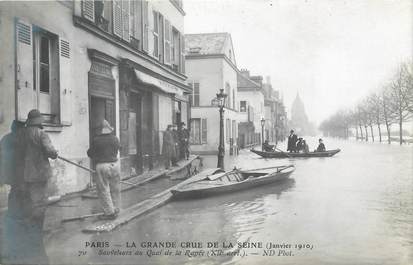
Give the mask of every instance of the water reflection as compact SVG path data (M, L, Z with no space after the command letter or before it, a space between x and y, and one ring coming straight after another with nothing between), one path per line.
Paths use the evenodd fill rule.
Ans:
M254 241L285 243L306 243L314 245L313 250L297 250L294 257L276 257L272 258L260 256L240 258L223 257L215 259L179 257L170 258L156 257L149 258L145 257L134 258L120 257L102 259L95 256L88 257L87 262L102 262L118 264L292 264L413 264L413 178L413 151L412 146L397 146L325 139L327 148L340 147L343 151L331 158L289 159L263 159L247 151L243 151L239 157L226 157L227 169L235 166L243 168L265 167L293 163L296 168L290 179L278 185L270 185L225 195L194 200L172 202L155 211L124 226L112 233L93 235L92 240L108 240L112 242L137 241L217 241L221 242ZM61 247L76 244L80 239L73 236L61 241ZM216 157L208 157L203 160L205 166L216 166Z

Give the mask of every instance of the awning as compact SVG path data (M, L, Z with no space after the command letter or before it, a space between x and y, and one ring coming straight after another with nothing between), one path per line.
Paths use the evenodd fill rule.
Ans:
M162 80L156 78L152 76L134 69L137 79L143 83L155 86L164 92L173 94L181 96L183 95L183 90L177 86L174 85Z

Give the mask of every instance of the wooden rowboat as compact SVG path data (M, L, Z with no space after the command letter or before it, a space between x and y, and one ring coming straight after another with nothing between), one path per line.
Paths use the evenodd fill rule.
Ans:
M275 170L268 172L259 172L252 170L248 170L244 171L240 170L235 170L228 172L221 172L208 176L205 178L182 186L171 190L174 199L193 198L203 197L221 194L252 188L257 186L266 185L272 183L276 183L289 178L290 174L296 169L293 165L288 165L286 166L274 167Z
M319 152L299 153L279 152L280 151L269 152L261 151L253 149L250 150L250 151L265 158L289 158L293 157L293 158L297 157L301 157L305 158L310 157L330 157L336 154L341 151L340 149L328 150L323 152Z

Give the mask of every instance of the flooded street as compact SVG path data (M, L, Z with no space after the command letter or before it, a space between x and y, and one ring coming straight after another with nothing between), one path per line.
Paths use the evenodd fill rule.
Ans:
M308 244L312 249L294 249L293 256L263 256L263 250L248 249L249 256L196 257L136 256L128 257L88 255L87 261L91 263L107 262L130 264L342 264L413 264L413 185L412 146L404 146L325 139L327 149L342 148L341 152L330 158L274 159L264 159L244 149L234 160L228 158L225 165L227 169L237 166L243 169L293 163L297 170L291 175L291 179L282 183L212 198L172 202L110 233L97 235L75 234L64 239L56 239L58 244L49 244L48 251L51 261L71 260L74 264L83 259L75 259L73 246L82 246L86 240L110 241L112 245L133 241L137 244L148 241L205 242L213 241L224 242L272 242L276 244ZM206 157L203 162L205 167L216 167L216 157ZM317 139L309 139L310 149L314 148ZM281 143L280 148L285 149Z

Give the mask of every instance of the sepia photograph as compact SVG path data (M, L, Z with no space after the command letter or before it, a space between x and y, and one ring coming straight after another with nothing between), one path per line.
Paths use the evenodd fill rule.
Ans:
M22 0L10 1L0 0L0 265L256 265L377 265L413 265L413 0Z

